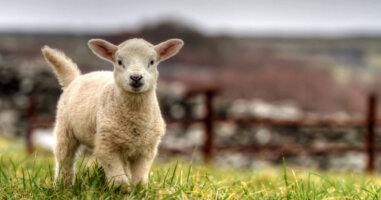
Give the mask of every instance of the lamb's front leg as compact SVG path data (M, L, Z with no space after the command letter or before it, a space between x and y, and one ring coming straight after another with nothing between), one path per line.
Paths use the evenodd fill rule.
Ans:
M148 178L149 172L150 169L155 156L151 156L147 157L141 157L131 162L131 167L132 183L135 184L140 184L144 186L146 186L148 182Z
M119 186L130 183L129 182L128 178L126 175L121 157L121 155L117 147L111 143L108 143L107 141L102 140L102 141L97 143L95 149L95 155L100 162L105 171L108 182L113 183L114 183L114 186Z

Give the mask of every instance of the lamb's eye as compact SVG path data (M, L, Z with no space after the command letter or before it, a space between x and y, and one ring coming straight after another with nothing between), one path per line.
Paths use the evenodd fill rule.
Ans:
M154 61L152 59L150 62L150 65L153 65L154 63Z
M116 61L119 63L117 64L121 66L122 65L122 61L120 60Z

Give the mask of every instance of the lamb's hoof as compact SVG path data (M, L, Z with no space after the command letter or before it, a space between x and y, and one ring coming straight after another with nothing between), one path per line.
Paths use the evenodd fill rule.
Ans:
M135 188L131 186L127 185L122 185L122 186L115 188L114 192L115 190L118 194L119 192L123 194L128 194L132 192Z
M128 177L124 175L122 176L116 176L112 178L110 184L111 182L111 186L113 184L114 187L119 187L125 185L129 185Z
M63 175L55 178L54 183L54 185L59 186L68 187L74 184L75 178L74 176L70 174L66 174L65 176Z
M131 192L135 189L130 183L128 178L126 177L128 176L119 176L112 178L110 182L110 187L111 185L117 190L115 191L119 191L125 194L127 194Z
M125 186L124 185L123 190L125 193L129 193L133 191L135 188L131 186Z

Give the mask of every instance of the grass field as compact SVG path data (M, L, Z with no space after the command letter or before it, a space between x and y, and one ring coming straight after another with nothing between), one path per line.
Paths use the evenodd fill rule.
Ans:
M74 185L66 188L60 185L52 186L54 165L52 155L42 151L29 155L25 154L23 146L21 142L0 139L0 199L381 199L381 177L350 174L317 173L301 170L294 170L284 166L274 169L256 171L232 169L224 169L213 166L203 166L185 162L155 163L151 171L149 184L147 188L137 188L128 193L121 189L115 188L107 189L103 169L92 159L82 159L77 164L78 172Z

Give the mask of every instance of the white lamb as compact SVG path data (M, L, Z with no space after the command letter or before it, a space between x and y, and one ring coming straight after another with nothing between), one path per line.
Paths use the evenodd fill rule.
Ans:
M55 130L55 144L54 151L56 162L56 170L55 181L64 181L64 183L71 183L75 174L73 165L75 161L75 155L79 146L84 145L93 150L94 154L104 169L108 180L116 186L127 184L147 184L150 167L157 153L157 149L165 130L165 123L161 114L155 91L158 74L157 66L160 62L169 58L176 54L183 47L183 41L179 39L170 39L155 46L142 39L130 39L117 46L101 39L91 39L88 44L91 50L99 57L114 64L114 72L100 71L82 75L75 64L61 52L45 45L42 50L44 56L53 69L60 83L64 89L58 103Z

